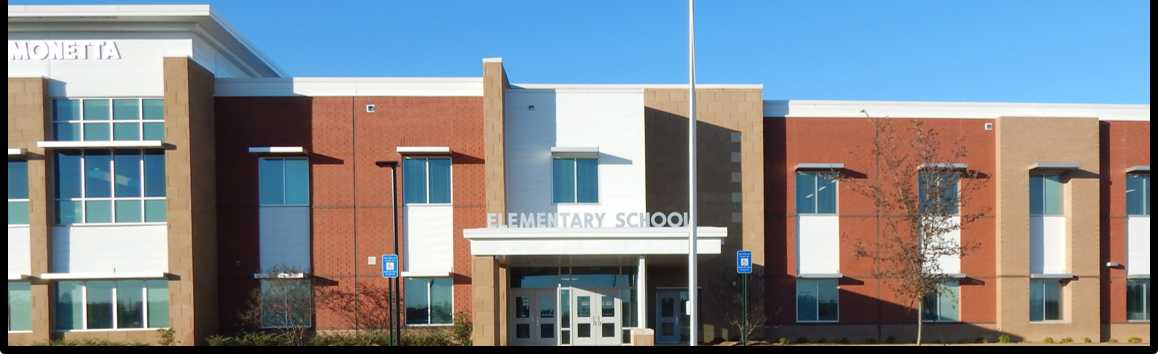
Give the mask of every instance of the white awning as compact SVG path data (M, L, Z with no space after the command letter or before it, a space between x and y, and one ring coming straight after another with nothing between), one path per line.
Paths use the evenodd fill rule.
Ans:
M451 149L448 147L397 147L396 151L400 154L405 155L451 155Z
M600 152L598 147L552 147L551 151L552 153L552 157L559 158L590 159L598 159Z
M1030 166L1028 170L1035 171L1053 171L1066 172L1080 169L1082 165L1079 163L1038 163Z
M46 141L42 142L38 142L37 147L45 149L159 149L164 148L164 143L160 141L91 141L71 142Z
M247 150L250 154L264 155L307 155L307 150L303 147L252 147Z
M841 163L801 163L796 166L796 170L800 171L805 170L803 171L813 170L811 171L822 170L828 171L831 170L843 170L845 167L845 165Z
M964 163L933 163L929 164L923 164L919 166L919 170L936 169L950 170L961 171L968 170L969 165Z
M159 272L143 272L141 273L80 273L70 274L66 273L50 274L42 274L39 278L43 280L55 280L59 281L64 280L119 280L142 279L162 279L167 278L167 273Z
M401 275L402 278L446 278L451 276L452 272L447 271L445 272L436 272L427 271L423 272L402 272Z
M8 149L8 155L9 157L18 156L23 156L25 153L25 151L21 149Z
M1071 274L1035 274L1031 275L1031 279L1040 280L1071 280L1075 279L1075 276Z
M17 273L8 273L8 281L18 281L23 280L27 277L25 275Z
M799 279L814 280L838 280L844 278L843 274L802 274L797 276Z
M464 230L464 235L471 243L472 256L575 256L640 255L688 255L690 230L686 228L602 228L591 229L549 228L530 229L508 228L489 228L485 229ZM703 255L718 255L722 253L722 246L727 236L727 228L701 227L698 234L698 254Z
M1127 174L1134 173L1142 173L1149 174L1150 172L1150 167L1151 166L1148 165L1144 166L1134 166L1129 168L1125 171Z

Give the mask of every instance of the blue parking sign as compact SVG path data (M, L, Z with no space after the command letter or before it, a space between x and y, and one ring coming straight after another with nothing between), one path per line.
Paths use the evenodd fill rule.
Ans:
M398 263L399 260L397 255L384 255L382 258L382 270L383 278L394 279L399 277L399 270Z
M739 251L737 254L737 272L740 274L750 274L753 272L752 259L752 251Z

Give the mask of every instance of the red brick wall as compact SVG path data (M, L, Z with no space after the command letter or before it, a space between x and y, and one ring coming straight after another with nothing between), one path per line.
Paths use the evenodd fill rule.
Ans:
M381 264L369 265L368 258L397 253L393 248L391 170L375 166L377 161L401 161L395 149L400 146L449 146L454 153L455 251L455 310L470 312L470 245L462 236L462 229L485 227L485 186L483 166L482 98L313 98L287 97L282 98L217 98L220 241L221 297L222 328L230 328L236 320L236 315L258 283L251 278L258 268L257 191L257 157L246 152L249 147L302 146L311 152L311 176L313 272L323 289L353 293L356 283L363 297L367 288L386 288L389 284L381 278ZM318 329L354 328L354 323L332 311L321 308L316 323ZM363 299L362 313L371 311L368 300ZM376 105L376 113L366 113L366 105ZM400 240L406 225L399 225Z
M1102 321L1108 323L1127 323L1126 290L1127 262L1126 201L1126 179L1125 170L1133 166L1150 165L1150 122L1101 122L1102 155L1101 159L1102 191L1102 263L1115 262L1124 265L1119 269L1102 269L1103 279L1110 279L1102 282Z
M874 164L870 154L874 130L868 119L767 118L765 122L766 166L767 192L766 247L769 279L768 304L771 326L796 324L796 245L795 166L801 163L843 163L848 171L866 175L870 183L875 177ZM839 207L841 234L841 271L846 277L841 281L840 324L902 324L916 322L918 312L905 301L898 299L885 283L878 282L872 278L873 261L855 258L855 242L860 241L870 245L877 243L877 223L875 207L869 199L854 193L847 184L840 186ZM974 323L996 323L995 262L995 220L991 210L988 217L966 226L962 233L963 243L978 244L980 248L962 260L962 270L971 279L962 282L962 321ZM984 124L993 120L922 119L925 127L940 132L942 143L949 147L958 136L965 137L964 144L971 154L963 161L945 161L956 163L968 163L971 169L991 176L995 171L994 133L984 130ZM995 206L995 183L991 181L982 189L972 195L972 206ZM894 123L902 132L909 127L908 120L898 120ZM976 213L981 211L965 209L964 213Z

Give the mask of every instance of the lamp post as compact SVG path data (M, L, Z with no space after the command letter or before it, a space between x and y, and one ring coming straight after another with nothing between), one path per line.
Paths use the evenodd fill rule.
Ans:
M393 221L393 253L399 254L398 250L399 244L399 230L398 223L399 219L398 210L398 199L397 195L398 185L397 173L400 165L398 161L381 161L376 163L377 166L382 168L389 167L391 170L391 198ZM390 296L389 302L390 306L390 325L391 345L395 346L399 346L398 342L401 338L400 331L400 323L401 311L398 305L400 298L397 294L400 287L397 279L389 279Z
M690 346L695 347L698 343L698 307L698 266L697 262L698 248L697 240L698 236L697 223L698 212L697 195L698 190L697 185L697 114L695 48L694 0L689 0L689 73L690 79L689 102L689 209L688 223L690 230L688 263L689 261L689 286L688 291L689 301L690 333Z

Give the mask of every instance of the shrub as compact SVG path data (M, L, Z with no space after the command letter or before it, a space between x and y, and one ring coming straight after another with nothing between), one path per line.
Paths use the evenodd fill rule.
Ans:
M157 331L160 338L158 342L159 346L166 347L170 347L176 345L176 332L171 329L162 329Z
M1088 338L1086 338L1082 341L1087 344L1091 344L1093 343L1092 339Z
M63 340L33 343L32 347L147 347L147 344L132 342L119 342L100 340L84 339L82 340Z
M828 344L828 343L827 339L822 338L818 340L817 340L816 344Z
M1061 343L1066 344L1071 344L1075 342L1076 341L1072 338L1068 337L1061 339Z
M1143 340L1140 338L1136 337L1132 337L1128 339L1128 343L1131 344L1139 344L1143 343Z
M837 344L845 345L849 345L852 343L846 338L844 338L837 342Z
M1043 340L1044 345L1045 344L1054 344L1055 342L1055 341L1052 337L1048 337Z
M391 342L391 338L389 332L366 332L355 335L349 334L334 334L318 335L311 339L310 345L318 347L370 347L377 346L381 347L390 346Z
M283 338L275 334L255 333L245 333L235 336L213 336L206 339L207 344L212 347L275 347L288 346L291 344Z
M1011 337L1008 335L1003 335L999 337L999 343L1004 344L1011 344L1012 342Z
M809 340L803 337L799 338L798 338L795 343L798 344L810 344Z
M454 325L452 329L452 338L454 345L464 347L474 347L472 339L473 333L473 324L468 314L461 312L454 315Z
M975 341L976 344L988 344L989 342L989 340L987 339L982 337L978 337Z
M787 338L780 338L779 340L779 344L784 345L790 345L791 343L791 341Z
M445 331L444 330L420 330L403 332L400 343L402 346L411 347L443 347L452 346L452 340L450 335Z
M889 344L895 344L897 343L897 339L895 337L891 336L886 339L886 343Z

